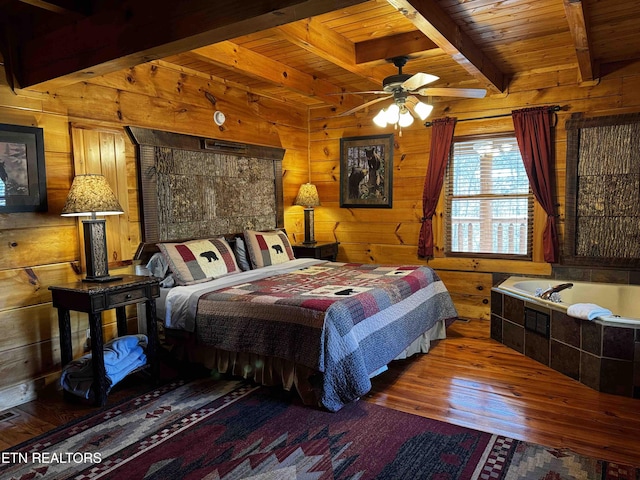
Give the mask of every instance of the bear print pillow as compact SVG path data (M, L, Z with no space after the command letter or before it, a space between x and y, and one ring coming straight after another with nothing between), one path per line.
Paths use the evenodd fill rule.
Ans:
M240 271L231 248L226 240L222 238L194 240L182 243L159 243L158 247L167 260L178 285L189 285L206 281L229 274L236 273Z
M283 231L278 230L274 231L262 232L247 229L244 233L245 242L253 268L260 268L265 266L278 264L290 261L295 259L291 245L287 236Z

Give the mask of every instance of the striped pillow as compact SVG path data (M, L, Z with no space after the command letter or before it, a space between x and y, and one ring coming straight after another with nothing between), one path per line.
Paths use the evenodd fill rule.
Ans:
M250 230L246 230L244 233L245 242L253 268L260 268L265 266L283 263L295 259L293 251L287 235L282 231L278 230L274 231L262 232Z
M178 285L189 285L206 281L226 275L239 272L240 270L236 262L235 257L227 241L223 237L219 238L194 240L182 243L159 243L158 247L167 260Z

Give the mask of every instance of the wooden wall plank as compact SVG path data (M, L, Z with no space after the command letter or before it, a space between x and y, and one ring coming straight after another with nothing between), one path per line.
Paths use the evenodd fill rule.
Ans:
M48 289L48 285L69 283L77 280L77 275L72 268L70 263L60 263L13 269L0 270L0 292L4 292L0 297L0 311L9 310L51 302L51 294Z
M9 269L56 263L76 261L79 247L68 240L75 238L75 226L64 225L56 227L50 226L38 228L24 228L0 230L0 265Z

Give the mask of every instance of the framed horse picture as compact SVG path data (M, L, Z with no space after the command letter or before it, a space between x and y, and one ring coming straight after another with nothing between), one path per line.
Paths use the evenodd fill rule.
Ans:
M371 208L391 208L393 188L392 182L394 135L390 134L342 138L340 142L340 206L346 208L358 207Z

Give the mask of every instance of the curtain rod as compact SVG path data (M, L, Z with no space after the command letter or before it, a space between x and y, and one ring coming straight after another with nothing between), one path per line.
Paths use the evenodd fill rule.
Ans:
M490 119L511 116L513 113L508 113L506 114L499 114L491 116L472 118L457 120L457 122L461 122L470 121ZM551 112L557 112L561 110L561 107L558 105L555 105L548 107ZM425 122L424 125L426 127L431 127L433 124L433 122Z

